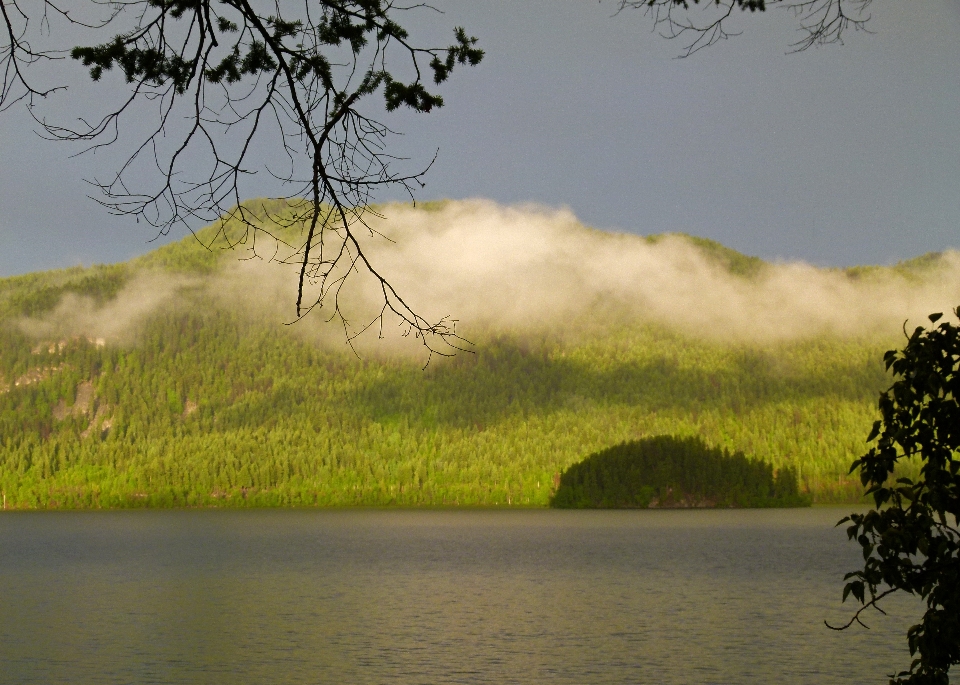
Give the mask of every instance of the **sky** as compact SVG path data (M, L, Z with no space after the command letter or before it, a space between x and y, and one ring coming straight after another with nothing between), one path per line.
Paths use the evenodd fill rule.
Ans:
M571 210L583 223L600 229L643 234L682 232L714 239L744 253L780 261L802 260L820 266L892 263L928 252L960 247L960 8L954 0L899 1L873 0L869 31L848 34L844 43L789 55L797 25L790 12L775 11L738 17L741 34L686 59L678 59L684 44L659 37L640 11L619 13L613 0L439 1L440 12L423 11L414 16L414 36L445 45L454 26L463 25L487 53L479 67L458 70L440 90L446 106L431 113L386 115L384 121L403 133L390 150L422 164L438 153L418 200L484 198L503 204L532 203ZM108 213L92 199L88 179L109 174L116 154L70 156L77 150L41 138L22 109L0 113L0 277L73 265L122 261L187 234L182 232L158 239L148 226ZM80 65L65 63L62 77L72 91L43 103L45 115L69 122L82 107L104 101L103 85L90 86ZM271 187L262 173L264 191L251 194L269 195Z

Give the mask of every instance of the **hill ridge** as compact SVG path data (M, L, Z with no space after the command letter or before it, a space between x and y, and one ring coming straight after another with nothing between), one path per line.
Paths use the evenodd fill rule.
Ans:
M362 343L354 355L339 332L317 317L286 327L273 298L287 295L257 263L238 263L186 239L125 263L0 278L0 489L9 508L184 506L249 506L442 505L546 506L561 472L588 455L621 443L661 434L693 439L797 472L800 489L820 502L858 502L861 487L847 472L875 418L877 393L890 383L882 364L882 352L899 341L900 309L886 313L890 322L849 335L828 326L802 335L760 336L763 325L775 333L799 317L820 315L827 297L864 293L858 305L915 288L922 313L933 297L955 296L934 277L957 261L951 253L850 273L763 262L698 237L597 234L562 211L497 207L481 203L438 203L419 214L405 207L379 208L396 214L401 229L423 218L426 227L377 253L390 267L435 244L444 271L419 271L402 283L420 297L461 277L464 286L449 291L457 308L489 300L488 308L469 310L471 315L510 315L512 307L559 308L559 315L532 322L523 308L507 325L482 317L470 330L471 352L429 362L388 340ZM725 320L700 298L735 298L730 311L743 318L744 327L725 336L710 333ZM477 256L479 234L463 219L472 217L501 244L492 272ZM691 292L676 318L642 318L636 311L673 312L649 298ZM636 289L614 294L620 267L632 258L642 262L625 277ZM827 321L836 327L850 317L858 332L853 305ZM198 232L203 240L223 239L216 225ZM776 296L769 308L736 310ZM809 306L787 298L815 295ZM527 261L515 259L519 248L531 251ZM752 289L770 287L758 301Z

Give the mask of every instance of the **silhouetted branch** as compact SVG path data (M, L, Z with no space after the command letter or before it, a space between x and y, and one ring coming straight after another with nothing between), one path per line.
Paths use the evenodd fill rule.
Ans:
M849 30L864 30L869 17L863 15L872 0L705 0L701 5L700 0L620 0L618 12L628 9L640 9L653 19L654 27L666 38L690 38L681 56L686 57L738 33L727 30L728 24L735 10L755 12L766 10L768 6L777 6L791 11L798 19L803 37L793 45L794 51L801 51L813 46L842 42L843 34Z
M399 159L386 153L389 128L360 109L368 96L381 91L388 112L405 106L423 114L443 105L442 97L427 90L426 73L437 86L459 65L477 65L484 55L461 27L454 30L454 43L445 47L418 47L394 16L426 5L402 7L389 0L301 0L300 5L238 0L118 0L104 21L81 21L47 0L34 0L29 13L23 0L2 0L6 39L0 46L0 67L4 74L0 107L48 96L60 87L41 89L26 78L25 68L41 60L71 57L82 62L95 82L116 67L130 88L122 103L97 120L68 126L35 116L49 137L84 144L86 153L117 144L121 119L142 116L142 106L151 105L158 121L109 178L91 180L99 202L111 212L146 222L163 236L176 226L190 230L207 223L232 220L246 228L226 240L230 246L247 245L256 256L257 234L264 233L276 240L272 260L298 264L297 317L324 306L354 336L339 301L343 286L351 275L363 270L373 277L382 296L382 308L371 324L392 313L434 353L457 348L460 340L448 318L429 323L406 302L369 259L357 235L358 229L376 235L363 217L379 190L398 186L411 196L432 163L410 173L393 170ZM286 160L286 171L268 170L286 189L284 209L256 217L242 205L242 180L264 166L255 153L269 139ZM96 30L115 24L121 32L106 42L64 50L39 50L31 47L32 16L48 25L47 10L71 23ZM96 12L99 2L88 0L77 6ZM281 244L291 253L278 254Z
M881 599L897 591L896 589L890 589L872 598L857 610L855 614L844 624L840 626L834 626L825 620L824 624L832 630L838 631L842 631L847 629L856 623L869 630L869 627L860 619L860 615L869 608L873 608L885 616L886 612L877 604Z

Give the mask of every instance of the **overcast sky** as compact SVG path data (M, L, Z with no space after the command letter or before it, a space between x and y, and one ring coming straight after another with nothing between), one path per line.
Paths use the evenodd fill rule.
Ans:
M598 228L647 234L680 231L714 239L743 252L771 259L809 261L823 266L890 262L960 245L960 7L956 0L874 0L869 34L850 34L844 44L787 55L797 25L789 13L778 11L743 17L742 34L687 59L675 59L684 46L658 37L640 11L613 16L617 5L607 0L439 1L443 14L425 12L416 19L423 35L447 38L453 26L464 25L488 53L479 68L459 70L442 90L447 106L428 115L402 114L384 119L405 134L395 149L423 161L440 152L419 199L486 197L504 203L530 202L570 207L583 222ZM111 169L105 155L68 158L72 150L39 138L22 110L0 114L0 276L72 265L120 261L156 247L148 227L111 216L89 198L85 178L105 175ZM69 64L74 94L94 100L101 95L87 89L80 66ZM47 114L71 119L70 97L46 103Z

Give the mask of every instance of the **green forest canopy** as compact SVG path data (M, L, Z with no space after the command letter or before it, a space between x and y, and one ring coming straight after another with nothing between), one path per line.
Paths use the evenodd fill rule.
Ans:
M68 294L88 298L94 308L112 301L137 273L176 273L208 278L236 253L216 249L229 227L212 227L199 234L215 249L205 250L191 237L126 263L31 274L0 280L0 485L6 508L226 505L547 505L562 471L592 453L623 442L660 434L695 437L732 452L743 451L778 470L794 469L801 490L818 502L858 501L862 489L847 473L851 462L863 452L879 391L889 385L880 359L896 339L847 339L824 337L784 343L746 344L694 338L651 323L609 326L603 334L576 338L544 332L525 336L490 331L473 336L474 352L431 361L386 355L357 356L308 341L293 328L266 324L206 296L202 289L187 290L146 319L135 339L122 344L79 336L46 339L26 333L23 324L52 311ZM691 243L731 271L747 278L764 264L699 238ZM918 279L934 257L892 267ZM882 268L850 270L849 278L869 278Z

